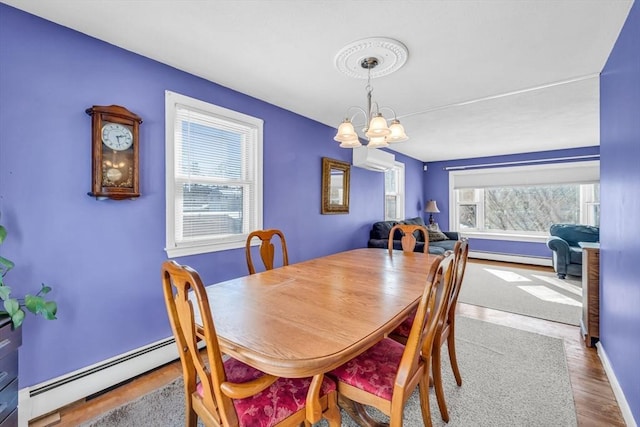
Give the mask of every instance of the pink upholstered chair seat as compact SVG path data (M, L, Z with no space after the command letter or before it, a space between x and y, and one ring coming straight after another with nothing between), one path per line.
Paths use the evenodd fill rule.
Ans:
M408 337L414 321L415 315L415 309L393 332L393 334L404 337Z
M270 427L275 425L306 406L306 400L307 392L311 383L311 378L280 378L273 384L258 394L242 399L233 399L233 404L239 420L240 427ZM229 358L224 364L227 381L235 383L244 383L259 378L264 373L235 359ZM323 396L332 391L336 390L336 384L330 379L325 377L321 389L320 395ZM197 388L197 393L203 396L202 385L198 381Z
M389 338L385 338L368 350L341 366L332 371L331 374L339 380L345 383L387 400L391 401L397 372L405 347L405 346Z

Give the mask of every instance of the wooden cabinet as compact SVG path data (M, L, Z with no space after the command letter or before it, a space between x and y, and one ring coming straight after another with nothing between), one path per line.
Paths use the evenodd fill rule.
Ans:
M17 409L18 399L18 348L22 343L21 328L13 329L10 317L0 317L0 427L14 427L18 425L18 413Z
M583 251L582 270L583 303L581 325L581 330L584 337L586 346L591 347L599 340L599 297L600 289L599 268L600 262L599 251L599 243L592 243L580 242Z

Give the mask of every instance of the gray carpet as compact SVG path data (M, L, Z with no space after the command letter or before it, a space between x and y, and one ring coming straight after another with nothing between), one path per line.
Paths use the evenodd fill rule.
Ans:
M539 271L525 268L510 268L479 263L468 262L459 298L459 302L486 307L498 310L574 325L579 325L582 308L582 291L580 278L571 276L564 280L558 279L555 273Z
M457 387L449 366L445 348L443 352L445 392L451 421L447 424L441 420L433 389L430 394L431 414L435 426L463 427L474 426L510 427L537 426L577 426L574 403L566 364L563 344L561 340L459 316L457 320L457 342L458 358L463 380L463 387ZM110 412L84 425L84 427L148 426L180 427L184 425L184 406L181 380L177 380L167 386ZM423 425L420 413L417 390L406 405L404 425L410 427ZM357 425L343 413L343 426L353 427ZM371 413L384 422L385 416ZM317 426L327 426L323 421Z

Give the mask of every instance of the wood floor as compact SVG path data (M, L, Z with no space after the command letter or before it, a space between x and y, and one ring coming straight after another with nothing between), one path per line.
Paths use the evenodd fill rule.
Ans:
M572 389L577 413L578 425L582 427L626 426L595 348L587 348L582 341L578 327L460 303L457 310L460 315L553 337L563 339ZM181 368L179 362L174 362L144 375L90 400L77 402L62 409L57 413L29 423L29 427L62 426L75 426L138 397L163 386L181 375ZM546 271L550 270L545 267L530 267ZM469 262L479 262L474 259Z

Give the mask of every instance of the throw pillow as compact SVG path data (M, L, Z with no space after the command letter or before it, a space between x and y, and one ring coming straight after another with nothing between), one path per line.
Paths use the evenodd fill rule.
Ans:
M439 227L438 223L435 222L427 225L426 226L428 230L437 231L441 231Z
M429 241L432 242L440 241L449 240L449 239L445 234L440 231L438 231L428 230Z

